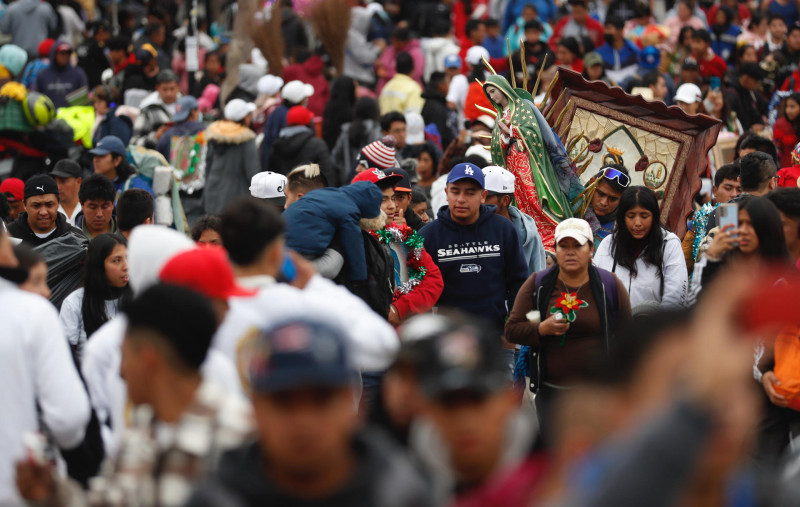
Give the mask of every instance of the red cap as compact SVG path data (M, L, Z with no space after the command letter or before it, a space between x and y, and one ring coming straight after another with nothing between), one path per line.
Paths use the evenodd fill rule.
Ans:
M310 110L303 106L297 106L290 108L287 114L287 126L303 125L307 125L311 122L314 117L314 115Z
M356 183L362 181L368 181L377 184L380 182L384 182L388 183L388 186L394 186L401 181L402 177L399 175L390 175L379 169L375 168L371 168L357 174L354 178L351 183Z
M45 58L49 58L52 47L55 42L54 38L47 38L40 42L38 48L38 52L39 56Z
M196 248L180 253L171 258L163 267L159 277L162 282L189 288L211 299L227 299L231 297L240 296L247 297L254 296L257 292L245 289L237 285L232 269L224 250L220 247L214 246Z
M59 41L57 44L56 50L54 51L58 52L65 51L70 51L73 49L71 45L71 44L68 43L63 41Z
M0 184L0 193L4 193L11 194L14 201L20 201L24 200L24 183L21 179L15 178L8 178L1 183Z

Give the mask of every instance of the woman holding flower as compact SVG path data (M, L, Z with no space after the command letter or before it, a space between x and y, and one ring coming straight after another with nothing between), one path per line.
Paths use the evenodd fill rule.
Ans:
M593 362L610 350L617 330L632 318L628 292L615 275L592 265L593 242L594 236L588 223L584 220L572 218L559 223L555 231L555 252L557 263L552 268L532 274L519 291L505 329L505 337L510 342L523 345L515 373L515 381L529 375L537 393L535 402L543 437L548 444L552 401L560 390L569 389Z

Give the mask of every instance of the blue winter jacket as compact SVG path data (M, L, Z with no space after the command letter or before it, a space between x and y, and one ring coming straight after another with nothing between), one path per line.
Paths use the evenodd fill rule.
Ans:
M273 143L278 139L280 132L287 124L288 107L284 104L279 104L267 118L264 128L264 134L261 146L261 166L263 171L268 171L269 157Z
M362 218L373 218L380 215L380 207L383 195L380 189L372 182L363 181L338 188L328 187L312 191L288 207L283 215L286 225L286 245L300 254L314 258L322 255L337 235L342 247L350 279L354 281L362 281L367 279L367 271L365 251L361 228L359 223Z
M99 141L106 136L113 135L119 138L125 145L129 144L132 134L132 120L126 115L116 115L116 108L111 108L106 114L101 122L98 126L93 137L93 145L96 146Z
M509 310L509 303L513 304L518 290L528 276L528 264L524 256L517 231L510 220L495 214L496 206L482 205L478 220L470 225L461 225L452 220L449 208L445 205L439 210L437 219L419 231L425 242L425 248L441 271L444 282L444 289L437 306L457 308L469 314L484 318L501 333Z

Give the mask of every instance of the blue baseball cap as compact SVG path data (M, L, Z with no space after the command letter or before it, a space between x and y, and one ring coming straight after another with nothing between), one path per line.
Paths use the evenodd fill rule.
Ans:
M255 335L252 341L243 343L241 350L245 360L246 368L245 376L253 392L269 393L289 390L302 387L345 387L352 385L357 373L350 361L346 340L341 330L327 323L304 319L298 319L283 322Z
M176 105L176 111L172 118L174 122L182 122L187 119L193 110L198 109L198 102L192 95L186 95L177 100Z
M472 179L480 185L481 189L485 189L485 181L483 171L477 166L471 163L461 163L454 166L448 175L447 180L448 185L464 179Z
M124 156L126 152L125 144L117 136L110 135L101 139L93 149L88 152L93 155L103 156L111 153Z
M456 54L450 54L445 57L444 62L444 68L461 68L462 62L460 56Z
M639 64L642 68L651 70L655 69L659 66L660 62L660 52L655 46L649 46L644 48L640 54L640 60Z

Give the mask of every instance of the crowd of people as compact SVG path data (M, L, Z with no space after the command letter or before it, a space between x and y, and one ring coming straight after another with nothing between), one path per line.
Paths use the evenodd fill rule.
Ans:
M215 506L296 505L378 506L607 505L787 506L800 504L800 323L800 5L794 0L741 1L426 0L259 2L257 16L280 15L282 56L271 62L238 27L239 1L203 5L200 14L181 1L107 3L90 0L13 0L0 9L0 376L5 387L0 393L0 505ZM503 75L527 87L534 118L559 68L671 106L682 119L705 113L722 123L718 141L736 142L734 159L710 151L700 191L684 203L688 232L682 237L666 227L660 195L632 181L635 168L605 159L579 200L561 192L548 154L527 155L526 165L499 164L538 142L564 147L543 117L533 131L520 135ZM341 63L307 12L321 2L351 9Z

